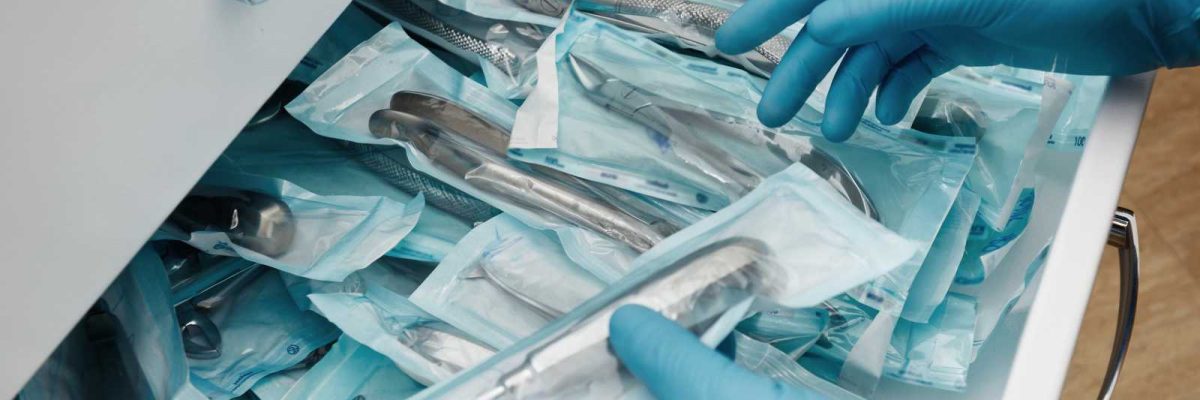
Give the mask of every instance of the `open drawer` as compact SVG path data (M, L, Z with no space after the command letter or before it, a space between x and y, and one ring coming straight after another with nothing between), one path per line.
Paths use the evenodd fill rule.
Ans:
M1059 397L1111 224L1154 77L1154 72L1112 79L1085 150L1080 154L1050 152L1039 164L1038 198L1027 231L1010 254L1023 253L1031 255L1023 260L1005 260L998 270L1010 265L1020 267L1032 262L1037 249L1019 247L1040 246L1047 237L1054 236L1045 264L1007 317L1000 322L972 365L968 380L968 390L963 393L925 390L885 380L876 393L882 398L940 399L963 398L1048 399Z
M57 88L27 87L17 91L72 99L90 112L61 119L55 107L37 107L38 101L6 107L25 114L17 125L51 133L7 140L0 148L3 181L15 193L31 193L28 197L0 199L0 209L11 222L2 247L10 275L0 286L0 317L19 324L0 335L8 350L0 374L0 395L14 393L158 224L311 44L348 1L293 0L268 2L254 10L231 0L198 3L150 2L143 4L75 6L70 23L86 27L90 18L84 8L95 8L93 15L200 15L204 18L152 19L132 21L126 31L98 27L109 41L138 44L98 53L95 67L83 80L101 75L124 88L115 91L105 85L83 86L93 92L80 97L68 81ZM886 398L1050 398L1058 396L1132 149L1153 75L1149 74L1113 80L1089 144L1082 155L1059 153L1039 164L1045 179L1027 237L1057 237L1041 276L987 343L970 373L969 391L961 394L921 390L885 381L877 395ZM11 28L41 33L11 16L0 19ZM137 60L148 68L141 70L106 64L119 60ZM62 48L30 50L30 58L49 58ZM52 69L30 79L50 83L58 72ZM142 37L171 30L177 37ZM145 28L136 23L152 24L160 29ZM178 104L163 99L182 99Z

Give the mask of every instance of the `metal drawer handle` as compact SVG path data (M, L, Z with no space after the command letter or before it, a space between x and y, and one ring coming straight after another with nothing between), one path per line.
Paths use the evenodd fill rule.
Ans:
M1132 211L1118 206L1114 216L1108 239L1108 245L1116 247L1119 251L1120 273L1120 299L1115 337L1108 367L1098 398L1102 400L1108 400L1115 388L1119 373L1131 342L1137 303L1139 273L1139 251L1136 218Z

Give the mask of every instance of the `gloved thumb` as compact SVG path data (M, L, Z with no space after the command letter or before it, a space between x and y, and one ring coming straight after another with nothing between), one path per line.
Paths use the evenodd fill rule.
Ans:
M916 30L941 26L982 27L1000 11L1007 1L1001 0L971 1L956 0L827 0L813 9L807 24L807 30L817 42L830 47L851 47Z
M614 313L610 321L610 343L615 353L629 371L643 382L656 397L662 399L721 399L738 398L761 399L797 399L817 396L805 394L801 390L753 373L737 365L732 361L702 344L695 335L650 309L640 306L628 305L620 308Z

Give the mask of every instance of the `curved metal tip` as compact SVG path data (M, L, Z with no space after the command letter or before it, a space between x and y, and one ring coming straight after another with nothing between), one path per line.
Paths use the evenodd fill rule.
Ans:
M269 257L275 257L286 253L291 247L296 231L296 221L289 206L282 201L273 197L251 192L244 192L244 199L246 204L235 208L234 220L229 233L231 240L241 246Z

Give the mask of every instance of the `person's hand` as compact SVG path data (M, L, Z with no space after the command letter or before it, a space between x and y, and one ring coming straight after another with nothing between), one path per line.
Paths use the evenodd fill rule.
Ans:
M845 56L827 95L822 131L831 141L847 140L859 122L872 92L878 87L876 110L878 120L891 125L901 120L915 97L933 78L959 65L975 66L1005 64L1018 67L1079 74L1120 75L1151 70L1161 66L1173 67L1194 65L1200 62L1200 42L1196 22L1200 15L1198 0L749 0L716 32L717 49L730 54L743 54L807 15L806 25L773 73L757 111L764 125L779 126L790 120L844 52Z
M647 386L654 396L661 399L688 399L692 400L715 399L816 399L820 396L756 374L737 365L731 360L702 344L695 335L650 309L641 306L627 305L616 310L610 321L610 343L613 350L626 368Z

